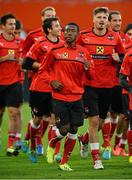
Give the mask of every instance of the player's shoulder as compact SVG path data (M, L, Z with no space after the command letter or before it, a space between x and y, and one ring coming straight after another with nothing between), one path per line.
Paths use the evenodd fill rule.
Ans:
M65 47L64 45L64 41L61 41L51 49L53 51L61 49Z
M129 39L128 35L121 31L120 33L119 33L121 37Z
M85 47L81 46L80 44L76 44L76 48L79 50L83 50L81 51L85 50L84 51L86 50L87 51Z
M35 34L41 33L42 32L42 28L38 28L36 29L35 29L29 32L27 36L31 36Z
M89 53L86 48L87 47L84 47L78 44L76 44L77 50L82 53L89 54Z
M15 39L16 41L21 43L24 42L24 39L20 37L15 37Z
M82 35L88 34L92 32L92 30L90 29L83 29L85 30L81 30L80 33Z
M40 37L40 39L38 39L37 43L40 45L45 42L48 41L46 37L47 36L44 36Z
M110 28L108 28L107 31L107 35L109 35L117 38L120 37L119 32L116 32L114 31Z

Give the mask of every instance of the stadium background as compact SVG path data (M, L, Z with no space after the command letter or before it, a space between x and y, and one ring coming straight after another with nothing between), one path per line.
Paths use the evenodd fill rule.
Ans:
M28 31L37 28L41 25L40 17L40 13L42 9L46 6L54 6L57 12L57 16L59 16L61 21L62 26L66 24L66 23L70 21L74 21L79 24L81 29L84 29L92 26L92 9L98 6L106 6L110 8L110 10L117 10L121 11L123 19L122 31L125 28L126 24L132 22L132 0L0 0L0 14L3 14L9 12L14 13L18 19L19 19L23 22L24 28Z
M61 23L62 27L67 23L73 21L79 24L81 30L83 29L92 27L92 14L93 8L97 7L98 6L105 6L109 7L110 10L117 10L121 12L123 21L122 26L122 30L123 32L125 28L128 23L132 23L132 0L0 0L0 15L7 13L13 13L23 24L24 30L27 32L41 26L41 21L40 19L41 15L40 13L43 8L47 6L51 6L55 7L57 14L60 18ZM28 101L28 91L25 91L24 95L25 97L25 101ZM27 77L26 79L25 86L25 90L27 89Z

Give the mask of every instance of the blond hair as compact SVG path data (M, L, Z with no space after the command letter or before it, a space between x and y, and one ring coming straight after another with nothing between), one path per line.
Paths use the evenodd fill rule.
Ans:
M45 7L43 10L42 8L41 15L44 15L46 11L51 10L51 11L55 11L55 8L51 6L49 6Z

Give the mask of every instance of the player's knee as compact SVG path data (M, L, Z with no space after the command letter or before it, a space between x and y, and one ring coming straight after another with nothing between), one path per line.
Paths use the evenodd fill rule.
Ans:
M76 126L71 126L69 132L69 133L74 134L76 134L78 130L78 127Z
M69 133L70 128L70 124L65 124L67 125L64 125L60 127L59 126L59 130L62 136L63 134L63 136L67 135L68 131Z
M17 108L8 108L8 109L10 120L12 120L16 121L19 113L19 109Z
M128 124L130 124L130 128L132 131L132 110L130 110L129 113L129 119L130 123Z
M6 108L0 108L0 118L3 116L5 109Z

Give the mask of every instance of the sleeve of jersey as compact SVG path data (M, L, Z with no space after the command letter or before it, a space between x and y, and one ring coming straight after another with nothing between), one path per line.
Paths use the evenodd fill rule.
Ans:
M119 78L119 82L122 87L130 93L132 93L132 85L130 85L128 79L127 78L130 74L130 67L129 60L129 56L128 53L125 57L125 58L121 67Z
M34 43L31 37L30 38L30 34L28 34L25 40L24 40L22 49L23 53L23 57L25 57L30 48L33 44Z
M34 43L36 44L33 44L29 50L26 55L26 57L30 57L32 59L36 60L37 62L40 52L41 51L38 43Z
M117 33L117 44L115 50L115 52L119 54L120 55L125 54L125 49L123 45L122 41L119 35Z
M90 67L88 71L86 71L86 75L89 80L90 80L94 79L95 73L95 69L94 62L91 58L90 54L87 53L87 59L90 63Z
M40 77L42 78L40 79L46 80L44 79L49 79L50 70L51 72L52 70L52 66L54 57L52 51L49 51L46 56L44 60L43 60L41 65L39 69L39 73L38 71Z
M122 64L121 66L120 73L124 75L129 76L130 72L129 58L129 56L130 55L126 54Z
M19 52L19 57L23 58L23 51L22 46L23 48L23 42L25 42L21 40L20 44L19 45L19 49L18 54Z

